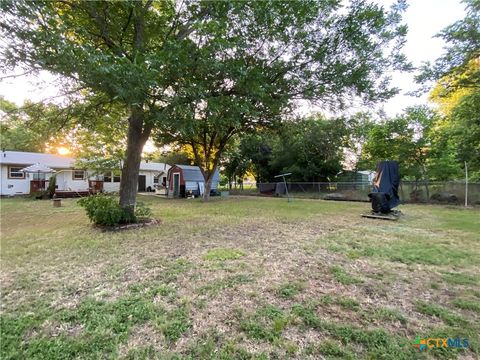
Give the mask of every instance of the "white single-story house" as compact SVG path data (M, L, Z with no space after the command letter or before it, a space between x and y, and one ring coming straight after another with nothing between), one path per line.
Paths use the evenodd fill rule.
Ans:
M40 183L42 187L46 187L51 176L56 175L56 190L68 192L84 192L92 188L92 183L98 189L108 192L114 192L119 191L121 178L119 170L109 171L102 173L87 169L80 169L75 166L76 159L59 155L14 151L2 151L0 155L1 181L1 196L25 195L36 190ZM145 161L141 161L140 167L138 192L153 191L158 187L166 185L167 173L170 167L168 164ZM40 164L53 169L54 173L28 173L21 170L35 164Z

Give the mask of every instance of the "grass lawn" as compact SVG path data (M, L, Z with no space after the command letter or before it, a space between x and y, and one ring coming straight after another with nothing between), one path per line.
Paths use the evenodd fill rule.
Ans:
M288 204L286 200L249 197L214 199L209 203L196 200L169 200L148 196L141 196L161 221L160 225L134 230L103 232L92 227L75 200L62 200L63 208L53 208L51 202L22 199L1 199L1 359L98 359L103 358L148 359L320 359L401 359L446 358L477 359L480 355L480 214L479 210L418 205L402 205L405 215L398 223L360 218L360 213L369 209L369 204L300 199ZM468 349L442 348L420 351L411 345L416 338L468 338Z

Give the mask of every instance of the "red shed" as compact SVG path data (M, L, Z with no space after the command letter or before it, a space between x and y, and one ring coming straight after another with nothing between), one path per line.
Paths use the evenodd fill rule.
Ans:
M168 183L168 197L185 197L188 195L200 196L203 192L204 188L204 178L199 166L179 165L173 165L168 171L167 179ZM214 175L211 188L212 190L216 191L219 181L219 173L217 169Z

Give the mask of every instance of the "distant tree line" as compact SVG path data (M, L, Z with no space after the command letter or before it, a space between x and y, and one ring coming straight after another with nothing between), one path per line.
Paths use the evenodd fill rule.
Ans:
M480 181L479 139L472 114L479 113L478 102L474 101L478 94L469 95L459 99L457 104L448 103L449 109L443 102L437 111L425 106L412 107L397 116L389 118L367 113L359 113L349 117L327 118L319 114L308 117L280 122L277 127L261 129L257 132L235 137L224 152L221 161L222 174L231 182L240 181L251 174L258 183L275 181L274 175L292 173L290 180L300 182L333 181L347 167L353 171L374 170L379 160L399 160L402 179L438 181L460 179L464 177L464 161L468 164L471 181ZM6 113L16 106L2 99L0 110L7 114L0 124L2 146L10 150L33 151L55 151L57 145L65 145L71 148L74 156L96 159L107 167L110 163L117 163L122 156L122 134L108 131L98 133L79 128L74 131L75 141L71 140L72 134L51 126L55 112L60 110L52 106L41 107L37 104L29 111ZM146 155L146 159L173 164L195 164L194 155L188 147L177 145ZM111 144L106 134L117 137L117 141ZM99 146L104 150L98 154Z
M472 119L452 118L450 114L445 115L426 106L409 107L399 115L389 118L367 113L359 113L350 117L327 119L320 115L294 121L285 121L278 128L266 130L238 139L226 153L223 160L224 174L231 182L236 178L243 178L248 173L254 176L257 182L268 182L275 181L274 175L291 172L290 180L300 182L332 181L338 179L338 175L347 167L352 171L374 170L378 161L385 160L397 160L400 164L401 177L406 180L442 181L460 179L464 178L464 161L469 165L469 176L472 181L480 181L480 164L475 154L480 138L462 136L463 129Z
M394 96L395 90L373 79L393 69L408 70L408 65L400 51L386 57L384 44L402 44L407 29L400 22L404 5L402 1L388 11L374 4L354 3L342 11L332 2L272 2L192 3L180 11L171 4L132 2L86 2L73 6L61 3L6 3L1 6L19 21L14 24L2 23L2 30L14 40L16 36L26 36L25 46L3 55L11 66L25 62L27 66L39 67L67 77L80 88L65 105L25 103L22 107L0 98L0 138L3 148L30 151L52 151L58 146L69 146L75 156L122 164L130 180L128 189L123 190L123 207L132 207L139 155L148 136L164 151L149 155L152 160L200 165L207 181L218 165L230 181L252 174L258 182L272 181L277 174L290 172L292 181L325 181L334 179L345 167L355 170L374 169L377 162L386 159L399 161L403 179L448 180L462 178L467 162L471 180L480 180L480 33L478 0L466 0L467 15L438 34L448 43L445 54L433 64L425 64L416 79L430 92L430 100L437 107L418 106L390 118L371 113L360 113L350 116L327 118L319 114L301 118L290 117L298 99L302 99L338 110L344 109L351 97L361 98L369 105ZM50 36L28 26L39 14L52 21L44 26ZM69 22L70 27L50 28L58 19ZM284 19L283 28L293 30L287 37L276 19ZM99 21L106 26L107 34L98 31ZM64 33L77 34L66 44ZM340 12L331 19L323 17L331 11ZM315 37L303 29L319 29ZM126 19L127 28L116 26ZM163 32L165 37L149 36ZM372 50L379 56L372 61ZM139 33L142 23L147 31ZM247 25L248 37L243 33Z
M224 166L228 177L241 176L250 171L258 182L272 181L274 175L292 171L292 181L315 181L333 179L346 162L352 170L374 170L377 162L383 160L399 160L402 178L412 180L452 180L464 178L465 163L468 167L470 181L480 181L480 4L478 0L465 0L467 16L442 30L437 36L443 39L447 44L445 53L432 64L425 62L416 80L423 86L422 91L430 91L430 102L435 107L419 106L406 109L402 113L390 118L369 113L359 113L348 118L329 119L319 116L294 122L284 122L275 129L262 131L238 140L235 147L225 154ZM432 80L435 86L429 86Z

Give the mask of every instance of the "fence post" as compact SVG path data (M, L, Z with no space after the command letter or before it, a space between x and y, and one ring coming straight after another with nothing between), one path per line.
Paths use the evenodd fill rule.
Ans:
M464 162L465 166L465 207L469 206L468 205L468 170L467 163L466 161Z

